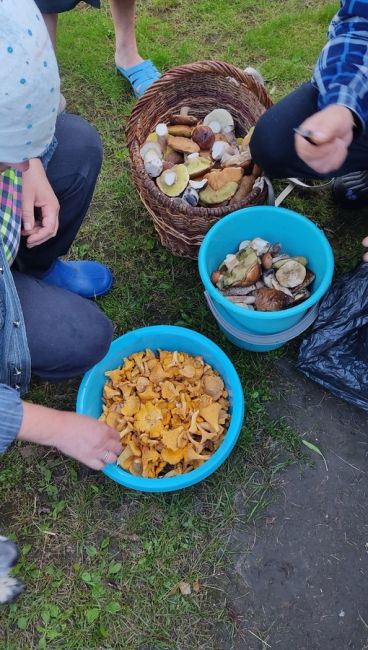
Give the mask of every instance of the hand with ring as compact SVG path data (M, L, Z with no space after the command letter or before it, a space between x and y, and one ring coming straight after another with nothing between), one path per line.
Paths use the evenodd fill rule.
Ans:
M23 401L23 420L18 439L57 447L63 453L85 464L93 469L100 470L107 464L116 463L118 457L122 451L119 432L102 422L91 417L70 412L60 411L28 403Z

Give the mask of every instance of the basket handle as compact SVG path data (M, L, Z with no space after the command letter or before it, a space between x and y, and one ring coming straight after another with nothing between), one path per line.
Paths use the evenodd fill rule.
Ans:
M259 99L266 109L272 105L272 101L269 96L264 86L253 77L234 65L223 62L207 60L197 62L175 67L165 73L148 88L137 102L131 114L126 134L128 145L133 141L136 130L136 124L145 110L145 106L153 100L157 92L165 89L166 85L170 85L175 81L179 83L181 78L189 74L195 74L208 73L225 77L230 77L236 80L239 84L244 85Z

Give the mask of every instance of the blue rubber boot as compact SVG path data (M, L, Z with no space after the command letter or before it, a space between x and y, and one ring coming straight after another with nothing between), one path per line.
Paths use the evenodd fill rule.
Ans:
M58 258L51 268L41 279L48 284L60 287L80 295L86 298L92 298L104 295L109 291L113 283L113 277L111 271L106 267L100 263L92 261L63 261Z

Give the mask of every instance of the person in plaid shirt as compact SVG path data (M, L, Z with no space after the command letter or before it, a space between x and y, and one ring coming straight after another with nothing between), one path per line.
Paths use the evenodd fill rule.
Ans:
M368 135L367 131L368 111L368 0L347 0L340 2L340 8L330 24L327 44L323 49L317 62L312 80L304 84L266 112L258 122L251 141L252 157L271 178L299 177L324 178L330 176L335 177L333 191L335 197L346 205L354 206L367 204L368 194ZM363 245L368 248L368 236L363 241ZM368 253L365 253L363 260L368 261ZM304 136L294 132L296 127Z
M74 262L62 261L59 256L66 254L89 207L102 161L102 148L98 133L81 117L69 114L56 115L60 97L58 70L54 52L42 17L33 0L1 0L0 5L0 161L0 455L16 439L51 445L95 469L116 461L121 449L119 432L94 419L74 413L57 410L24 401L22 397L27 391L31 373L52 382L79 376L103 357L112 341L113 325L90 298L105 293L111 287L112 273L102 265L92 261Z

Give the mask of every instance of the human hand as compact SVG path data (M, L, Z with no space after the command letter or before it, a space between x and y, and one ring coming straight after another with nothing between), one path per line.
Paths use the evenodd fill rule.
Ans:
M363 239L362 244L364 247L368 249L368 236ZM363 254L363 260L364 262L368 262L368 251Z
M354 121L352 112L346 107L339 105L331 105L309 117L298 128L306 130L311 132L311 138L315 144L311 144L304 138L296 133L295 138L295 148L298 155L306 164L317 172L323 174L327 174L340 168L347 156L348 148L352 141L353 137L353 133Z
M98 470L102 469L107 464L116 463L118 457L122 451L119 432L105 424L93 418L75 413L63 413L65 417L65 424L63 428L63 432L58 434L54 442L55 446L63 453L74 458L79 461L92 468Z
M27 236L27 247L32 248L45 242L56 235L58 228L59 203L48 180L42 164L39 159L31 159L29 162L29 169L23 173L22 202L22 216L23 226L22 235ZM35 208L39 208L41 216L40 221L35 221Z
M119 432L103 423L91 417L70 412L60 411L33 404L23 401L23 420L17 438L44 445L57 447L65 455L72 457L93 469L100 470L107 464L115 463L122 450Z

